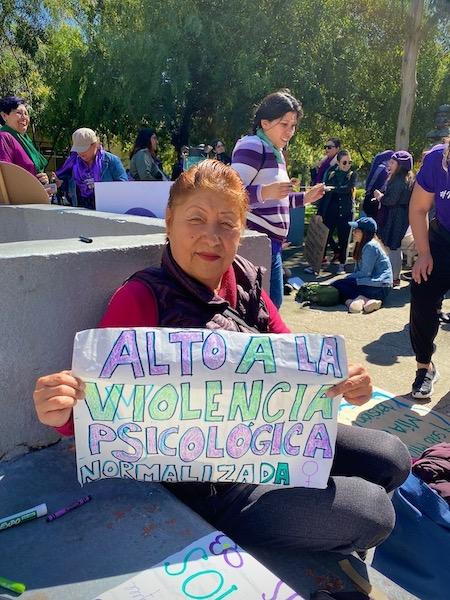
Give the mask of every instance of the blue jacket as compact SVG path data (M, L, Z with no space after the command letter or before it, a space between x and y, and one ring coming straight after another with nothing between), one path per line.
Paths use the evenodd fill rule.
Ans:
M120 159L115 155L109 152L105 151L104 161L102 166L101 179L102 182L123 181L128 181L128 177Z
M393 283L393 275L390 260L378 242L374 238L364 245L362 252L361 258L356 264L355 271L349 277L356 278L358 285L364 285L378 287L392 287Z

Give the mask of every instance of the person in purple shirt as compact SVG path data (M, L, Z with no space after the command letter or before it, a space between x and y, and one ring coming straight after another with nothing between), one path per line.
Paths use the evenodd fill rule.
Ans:
M0 161L16 164L38 178L39 181L44 185L48 184L49 180L47 175L44 171L47 165L47 159L38 151L30 137L26 133L30 122L30 118L25 100L16 96L7 96L0 99L0 149Z
M425 156L415 184L410 203L409 218L418 254L418 258L412 270L410 325L410 336L417 363L416 377L412 386L412 396L417 399L429 399L433 392L434 384L439 378L438 372L431 359L434 349L434 342L439 326L439 310L443 296L450 288L450 151L448 142L434 147ZM435 216L428 225L428 214L434 203L435 207Z

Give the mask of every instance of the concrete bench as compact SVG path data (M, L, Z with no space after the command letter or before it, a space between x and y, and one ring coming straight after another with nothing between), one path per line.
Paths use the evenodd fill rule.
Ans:
M28 590L20 597L24 600L88 600L130 578L135 574L157 563L213 530L209 524L170 494L162 485L123 479L103 480L80 487L77 481L73 440L67 439L51 447L0 463L0 516L6 516L45 502L50 513L68 505L85 494L92 494L92 501L50 523L43 517L0 532L0 553L1 575L11 580L26 584ZM355 586L337 564L344 557L334 554L264 550L257 553L250 548L245 548L281 579L308 600L311 591L326 587L336 590L355 591ZM360 574L386 593L390 600L415 600L412 596L354 557L349 557L353 566ZM15 597L4 593L0 590L0 599Z

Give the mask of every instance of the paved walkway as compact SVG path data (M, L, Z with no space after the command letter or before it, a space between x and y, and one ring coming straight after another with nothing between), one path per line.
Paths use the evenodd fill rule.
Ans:
M281 311L282 316L293 331L298 331L339 334L346 336L347 350L350 361L365 364L369 370L376 386L399 395L408 395L415 372L415 362L409 342L408 326L409 316L409 284L402 281L401 288L392 291L384 308L372 314L349 314L344 306L330 307L301 307L295 300L295 294L285 296ZM450 416L450 325L442 325L436 340L435 362L441 377L435 386L435 392L428 405ZM332 282L336 277L335 273L337 266L332 265L329 272L322 272L319 277L309 276L302 271L306 265L300 247L291 247L284 252L284 264L296 275L307 281ZM450 311L450 298L444 301L444 310Z

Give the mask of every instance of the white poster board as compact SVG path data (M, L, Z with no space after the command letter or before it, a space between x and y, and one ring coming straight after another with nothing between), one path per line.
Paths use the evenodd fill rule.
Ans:
M85 400L75 405L74 414L78 478L81 484L103 478L121 477L147 481L214 481L326 488L334 454L339 401L326 395L329 388L348 376L344 339L339 336L292 334L256 334L203 329L145 328L84 330L75 336L72 371L86 383Z
M96 210L106 212L164 218L170 190L173 182L169 181L132 181L128 182L103 182L95 183L95 194Z
M305 600L302 597L224 534L217 530L194 542L184 549L174 554L153 567L142 572L111 590L97 596L95 600L143 600L147 599L162 600L185 600L186 598L219 600L247 599L278 600Z

